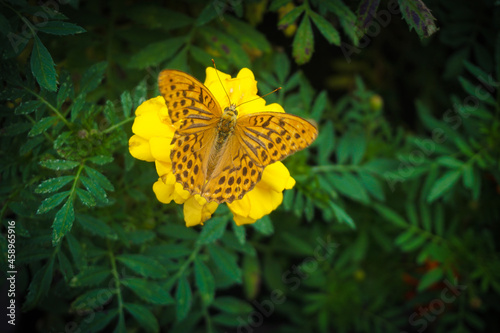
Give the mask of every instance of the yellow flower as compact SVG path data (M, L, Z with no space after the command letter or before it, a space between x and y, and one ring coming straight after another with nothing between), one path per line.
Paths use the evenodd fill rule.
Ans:
M206 199L198 195L191 195L188 191L183 189L181 184L176 182L170 158L171 142L176 129L172 123L163 97L159 96L143 102L136 110L136 116L132 129L134 134L129 141L129 150L132 156L138 159L154 162L160 179L152 186L158 200L163 203L169 203L173 200L176 204L184 204L183 209L186 226L192 226L200 224L208 220L218 207L216 202L207 203ZM261 181L240 200L227 204L233 214L235 223L239 225L252 223L275 210L283 201L283 189L290 189L296 184L288 170L280 161L266 167L263 172ZM219 71L220 82L215 68L207 68L205 85L212 93L223 110L230 105L226 92L229 96L231 102L237 105L247 101L255 100L238 107L238 115L265 111L284 112L283 108L278 104L265 105L265 100L257 97L257 83L253 74L248 68L242 68L235 79Z

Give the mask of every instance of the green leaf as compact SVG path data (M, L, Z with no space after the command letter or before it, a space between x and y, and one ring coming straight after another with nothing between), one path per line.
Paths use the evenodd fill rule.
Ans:
M86 166L84 168L88 176L92 179L101 187L108 191L114 191L114 187L110 181L103 174L96 170L90 167Z
M72 265L67 257L61 249L57 254L58 258L59 266L59 271L63 274L64 278L64 280L68 283L74 275Z
M172 38L162 41L149 44L134 55L133 55L128 64L128 67L133 68L143 69L149 67L158 65L162 62L174 56L184 44L186 42L185 38L181 37L175 37L177 38Z
M364 172L360 172L359 175L362 184L371 195L375 198L381 201L385 201L385 195L383 187L380 181L375 177L368 173Z
M380 204L374 204L373 207L380 215L396 226L407 229L409 225L407 221L400 215L391 209L387 207Z
M454 158L455 157L447 156L441 156L437 159L437 163L446 167L453 169L457 169L463 166L464 164L465 163L461 161Z
M137 321L140 325L141 329L147 332L159 332L159 325L158 321L151 311L142 305L138 304L124 303L124 307Z
M406 21L410 27L410 31L413 27L421 39L429 37L437 31L438 29L434 21L436 20L431 13L422 0L398 0L403 17Z
M56 101L56 105L57 109L60 109L63 104L66 100L74 95L74 90L70 75L66 72L62 72L60 79L61 81L57 95Z
M228 14L225 18L226 31L233 36L240 40L241 44L242 44L250 48L253 48L262 52L267 53L271 51L271 46L267 39L265 35L251 25Z
M214 245L209 245L208 247L210 255L216 266L229 278L234 282L241 283L242 279L241 269L238 266L235 257L229 253L221 247Z
M316 13L312 11L310 11L309 15L318 29L330 44L334 44L340 46L341 41L339 33L333 26L333 25L324 18Z
M342 223L344 222L352 228L354 229L356 228L355 224L353 220L345 211L345 210L336 204L330 201L330 205L332 208L338 221Z
M198 238L198 234L194 229L185 227L184 225L173 224L169 224L159 228L159 233L167 237L171 237L175 239L193 240Z
M75 217L73 203L73 199L69 198L59 211L56 213L54 221L52 225L53 232L52 235L52 243L54 246L58 244L64 235L70 231L73 225Z
M492 95L491 94L487 94L486 96L482 94L480 96L477 92L486 90L477 88L482 86L480 85L475 85L460 75L458 78L460 83L465 91L471 96L475 96L476 97L483 102L484 102L492 106L496 106L496 102Z
M32 36L34 40L33 48L30 61L32 73L36 79L40 86L47 90L52 91L56 91L57 87L57 75L54 62L50 54L46 48L36 34Z
M89 161L96 164L101 165L109 164L109 163L113 162L114 158L111 156L101 155L97 155L99 156L96 156L88 158L88 162Z
M285 83L286 78L289 76L290 72L290 62L287 55L282 52L280 52L275 55L274 61L274 65L276 72L276 74L280 83Z
M301 65L307 63L311 58L314 51L314 38L311 25L309 18L306 15L302 20L302 21L298 28L292 44L293 48L292 54L297 64Z
M75 287L81 287L94 286L99 284L105 280L105 279L111 275L110 267L92 266L93 267L87 267L82 271L71 279L70 286Z
M81 176L80 179L81 182L90 193L99 201L105 203L109 202L108 201L106 192L97 183L94 179L88 178L84 176Z
M66 191L64 192L58 193L51 196L47 198L42 202L37 211L37 214L43 214L51 210L59 205L63 200L69 196L70 191Z
M319 136L315 143L318 148L318 164L322 165L323 164L325 165L330 163L330 157L335 147L335 133L333 124L329 119L323 126L319 132Z
M121 283L132 291L143 300L153 304L164 305L173 304L174 300L168 292L162 288L156 283L152 281L144 279L136 278L129 278L121 280Z
M107 67L107 62L101 62L95 64L88 68L82 76L80 84L80 94L83 95L89 92L94 90L99 85L102 80Z
M176 317L178 322L186 318L189 312L192 305L192 293L190 285L186 277L182 276L179 280L178 283L175 296L176 300Z
M76 188L76 193L81 202L85 205L89 207L92 207L96 205L96 202L94 198L89 192L79 188Z
M194 266L195 284L199 291L204 305L208 305L212 303L215 293L215 283L214 278L211 272L204 262L197 257L194 262Z
M440 282L443 277L443 271L441 268L437 267L425 273L421 279L420 280L417 290L420 292L426 289L432 285L438 282Z
M359 5L358 10L358 14L357 23L358 21L361 28L365 33L370 23L377 14L377 9L380 3L380 0L363 0Z
M70 182L75 179L75 176L71 175L72 176L65 176L54 178L49 179L44 181L38 185L39 186L35 189L35 193L50 193L58 191L60 189Z
M246 231L245 227L236 225L237 224L233 223L232 226L234 234L238 241L241 245L245 244L246 240Z
M285 15L283 17L278 23L278 29L282 30L286 29L289 25L295 22L298 18L304 11L304 6L298 6L293 9Z
M456 183L459 178L461 174L461 170L452 170L448 171L436 181L431 189L429 194L426 200L430 203L434 201L440 197L452 187Z
M149 257L143 255L137 254L124 254L116 257L116 259L133 271L145 277L156 278L165 278L168 274L166 269L157 261Z
M224 217L216 217L208 221L204 226L197 241L197 244L205 244L212 243L219 239L224 233L228 220Z
M39 162L40 165L46 168L58 171L65 170L70 170L74 168L80 164L79 162L66 160L56 159L52 159L54 160L44 160Z
M359 46L359 29L356 24L357 22L357 18L355 14L351 11L349 7L345 5L342 1L328 1L322 3L323 5L336 14L346 34L347 34L354 44L354 46Z
M82 269L83 266L84 268L85 263L85 259L83 255L83 250L80 244L70 232L69 234L67 234L65 238L68 244L68 247L72 256L74 264L78 269Z
M311 110L311 118L312 118L318 121L321 117L325 109L328 102L328 96L326 90L322 90L316 97L316 99ZM328 120L325 126L332 122ZM326 127L323 127L322 131L326 131L325 130ZM334 142L331 142L331 145L334 146ZM331 130L333 131L333 123L332 126ZM331 134L334 135L334 132ZM320 134L321 136L321 131Z
M262 234L268 236L273 234L274 232L274 227L269 217L267 215L253 223L252 226L254 228Z
M220 7L217 7L218 3L214 2L208 2L200 14L199 14L195 25L199 27L211 21L218 15L222 18L222 12Z
M13 123L8 125L3 128L2 129L2 136L15 136L17 135L25 132L32 128L32 124L27 122L16 122L18 123Z
M50 287L52 282L54 261L55 256L53 254L47 263L40 269L34 275L28 288L28 292L26 298L26 300L22 307L22 311L27 311L33 309L38 303L43 296L46 296L51 288Z
M215 299L212 306L220 310L220 311L235 315L242 314L247 314L253 311L253 307L248 303L237 298L229 296L222 296L224 297L219 297Z
M76 217L77 222L85 229L95 235L105 238L116 240L118 236L117 235L112 228L105 223L99 219L89 215L79 214Z
M352 199L359 201L363 203L368 203L370 200L366 190L356 176L355 176L347 172L342 173L328 174L327 177L330 182L339 192Z
M41 134L48 130L48 129L58 121L58 117L54 116L50 116L41 119L33 125L33 126L28 135L29 136L33 137Z
M71 304L71 310L76 311L87 311L97 309L102 306L109 302L112 297L113 297L114 291L113 289L105 288L101 288L97 289L93 289L86 292L75 299Z
M94 313L93 311L87 318L83 319L81 325L80 323L79 330L82 332L102 332L105 327L108 326L111 321L117 316L118 312L118 308L112 308L111 310Z
M31 100L24 102L17 106L14 113L17 115L24 114L29 114L36 111L45 105L44 104L44 103L38 100Z
M72 23L59 21L45 21L41 23L36 25L35 24L36 29L42 32L55 35L71 35L86 32L86 30L79 26Z

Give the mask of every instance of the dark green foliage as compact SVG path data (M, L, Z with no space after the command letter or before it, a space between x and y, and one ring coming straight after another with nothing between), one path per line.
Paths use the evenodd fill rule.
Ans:
M20 332L261 332L496 332L500 287L499 232L500 134L500 8L497 1L416 0L194 1L184 3L69 1L52 2L0 1L1 159L0 175L2 272L16 271L16 329ZM286 111L317 122L320 136L309 148L288 158L284 162L297 184L283 193L283 203L276 211L250 225L236 226L225 204L202 226L187 228L184 224L182 206L158 202L151 188L158 177L153 164L133 159L127 149L135 110L145 100L158 96L157 75L164 67L187 71L202 81L213 57L218 68L234 76L242 67L250 67L256 76L260 95L282 86L282 91L265 97L267 103L280 103ZM12 233L15 229L15 260L12 253Z

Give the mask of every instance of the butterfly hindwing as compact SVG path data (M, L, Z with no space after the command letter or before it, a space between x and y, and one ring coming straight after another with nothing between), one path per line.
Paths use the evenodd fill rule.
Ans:
M314 141L317 135L317 130L315 126L308 121L297 116L285 113L271 112L261 112L256 114L242 115L237 122L237 128L235 132L241 145L245 150L249 157L258 165L265 166L281 160L297 151L304 149Z
M187 133L193 133L201 131L214 126L214 124L222 114L221 108L212 93L200 82L189 74L176 70L163 70L159 75L158 79L160 92L165 99L169 111L169 115L173 123L181 121L178 128L179 131Z

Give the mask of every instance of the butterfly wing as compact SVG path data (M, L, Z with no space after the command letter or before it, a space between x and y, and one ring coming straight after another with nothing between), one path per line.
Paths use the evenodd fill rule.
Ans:
M172 169L177 181L192 194L199 194L205 182L209 151L214 143L216 135L216 126L222 113L220 107L215 98L207 88L195 78L184 72L175 70L164 70L158 75L159 89L166 102L172 122L178 125L171 144L173 145L171 151Z
M224 151L220 158L220 164L222 169L214 173L203 188L202 194L208 201L226 202L230 203L234 200L241 199L247 192L251 191L260 180L265 166L281 160L299 150L306 148L316 139L318 131L315 126L302 118L290 114L271 112L260 112L262 113L245 115L238 118L234 133L230 138Z
M180 121L179 131L185 134L198 132L214 126L222 114L221 108L212 94L202 83L190 75L181 71L175 70L163 70L159 75L158 80L160 92L164 98L169 111L169 115L173 123Z
M245 150L250 159L256 164L262 166L266 166L277 161L281 161L286 157L309 146L316 139L318 132L316 126L302 118L291 114L272 112L260 112L262 113L245 115L239 118L237 122L237 129L235 132L241 145Z

